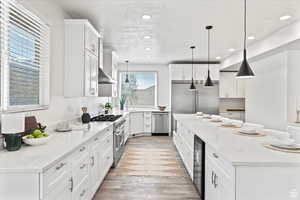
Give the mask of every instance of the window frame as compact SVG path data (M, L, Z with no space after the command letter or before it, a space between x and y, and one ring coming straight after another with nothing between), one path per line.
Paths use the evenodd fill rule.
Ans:
M154 105L126 105L130 108L156 108L158 104L158 71L150 71L152 70L147 71L139 70L129 70L128 69L128 73L154 73L155 75L155 90ZM121 73L126 73L127 71L127 70L118 70L118 98L122 97L121 96L121 89L122 85L121 78Z
M0 75L1 77L1 86L0 113L8 113L19 112L40 110L44 110L49 108L50 94L50 88L49 90L50 82L50 75L49 71L50 67L50 46L51 42L50 37L50 25L44 22L42 18L41 18L29 9L25 7L20 3L15 0L9 0L8 4L11 3L20 10L20 12L24 13L31 17L34 20L41 24L42 28L39 30L43 31L43 37L45 37L46 45L42 47L43 49L39 55L45 55L45 62L39 64L39 104L23 105L9 105L10 81L10 77L9 56L8 51L10 43L8 42L9 34L8 24L10 23L5 22L5 25L2 25L4 28L1 33L0 37L0 41L4 41L3 42L4 47L0 47L5 50L1 51L1 61L0 65L1 71ZM7 19L9 16L9 8L2 8L3 15Z

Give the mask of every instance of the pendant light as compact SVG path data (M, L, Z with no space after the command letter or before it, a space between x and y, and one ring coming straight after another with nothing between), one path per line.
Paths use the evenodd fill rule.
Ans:
M210 30L214 27L212 26L206 26L206 30L208 31L208 75L205 83L204 86L209 87L215 86L214 85L211 79L210 74Z
M244 0L244 45L243 56L243 60L240 68L237 74L237 78L251 78L255 76L255 75L250 66L247 60L247 49L246 51L247 46L246 42L247 34L247 2L248 1Z
M192 80L189 90L194 91L196 90L196 88L194 84L194 50L196 47L195 46L191 46L190 48L192 52L192 78L191 82Z
M129 61L128 60L124 61L126 62L127 68L126 76L125 83L129 83L129 78L128 71L128 67Z

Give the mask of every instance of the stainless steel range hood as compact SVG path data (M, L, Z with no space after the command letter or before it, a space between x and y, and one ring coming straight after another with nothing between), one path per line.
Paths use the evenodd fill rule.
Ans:
M115 81L100 68L99 67L98 74L98 84L114 84L117 82Z

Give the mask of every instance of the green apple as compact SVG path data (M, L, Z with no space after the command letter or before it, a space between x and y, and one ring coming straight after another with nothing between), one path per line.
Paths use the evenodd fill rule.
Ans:
M35 137L33 135L29 135L25 137L28 139L33 139Z
M37 137L42 135L44 134L40 131L42 130L37 129L33 131L32 135L35 137Z

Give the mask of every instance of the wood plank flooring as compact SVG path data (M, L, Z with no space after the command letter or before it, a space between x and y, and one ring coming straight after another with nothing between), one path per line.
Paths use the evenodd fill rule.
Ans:
M145 199L150 200L200 200L200 198L187 174L174 146L171 137L159 136L154 136L150 137L141 137L133 138L128 141L124 155L116 168L111 170L93 200L141 200Z

